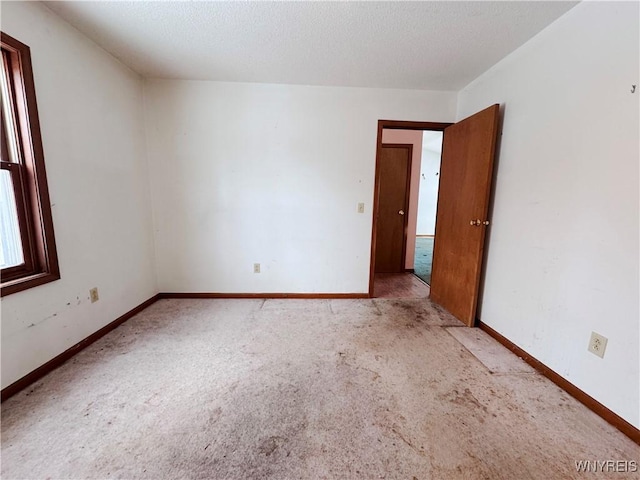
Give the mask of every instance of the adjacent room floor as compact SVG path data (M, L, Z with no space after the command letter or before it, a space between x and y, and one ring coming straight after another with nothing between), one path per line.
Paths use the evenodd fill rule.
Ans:
M431 281L433 251L434 237L421 237L416 237L416 242L414 264L414 269L415 275L419 277L429 285Z
M575 462L584 459L638 460L640 447L477 329L468 329L426 299L290 300L161 300L75 356L72 360L2 404L2 479L91 478L160 479L364 478L448 479L585 478L576 472Z

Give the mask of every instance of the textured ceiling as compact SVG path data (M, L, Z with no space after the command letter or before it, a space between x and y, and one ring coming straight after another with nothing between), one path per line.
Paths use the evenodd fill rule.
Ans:
M51 9L134 70L146 77L277 83L445 90L458 90L570 9L578 2L192 2L87 2L61 1L44 3Z

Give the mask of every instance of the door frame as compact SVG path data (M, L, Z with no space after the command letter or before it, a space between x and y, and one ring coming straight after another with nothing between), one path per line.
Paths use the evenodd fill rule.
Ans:
M410 192L412 176L413 158L413 144L393 143L382 143L380 148L392 148L405 149L408 151L407 172L405 182L405 188L404 209L405 213L403 216L403 234L401 260L401 270L405 270L406 256L406 250L408 221L409 217L408 212L410 204ZM379 209L379 202L375 207ZM375 267L375 257L374 259L374 269Z
M377 219L379 206L380 158L383 143L382 140L383 129L392 129L430 131L443 131L454 123L428 122L407 121L385 120L378 120L378 127L376 153L373 207L372 212L373 217L372 222L372 234L370 258L370 269L369 290L368 295L371 299L374 294L375 260L377 224ZM405 215L408 219L408 210ZM404 248L406 251L406 240Z

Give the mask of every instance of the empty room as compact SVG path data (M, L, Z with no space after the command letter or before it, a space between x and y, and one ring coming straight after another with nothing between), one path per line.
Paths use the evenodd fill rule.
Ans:
M1 478L6 479L533 479L638 478L640 455L640 10L639 2L437 1L414 2L0 1L2 172L0 180L1 346Z

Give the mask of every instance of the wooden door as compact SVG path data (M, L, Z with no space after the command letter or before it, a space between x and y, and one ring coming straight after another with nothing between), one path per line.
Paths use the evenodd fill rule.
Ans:
M496 104L445 129L444 134L435 234L435 238L431 284L431 299L469 326L474 326L486 229L488 224L487 217L498 128L499 106Z
M412 149L413 145L397 144L383 144L379 157L378 174L378 208L376 234L375 273L393 273L404 272L405 263L406 245L407 212L409 195Z

